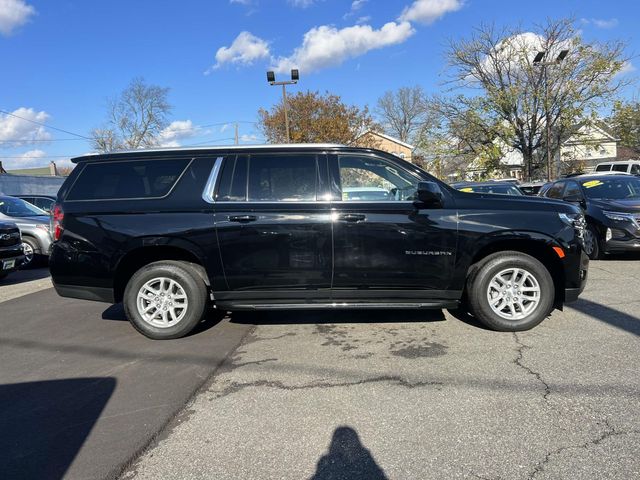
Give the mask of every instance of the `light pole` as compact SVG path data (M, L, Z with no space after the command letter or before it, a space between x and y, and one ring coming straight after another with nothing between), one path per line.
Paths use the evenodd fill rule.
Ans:
M275 72L271 71L267 71L267 79L269 84L273 86L278 85L282 85L282 90L284 111L285 121L286 135L286 139L287 143L290 143L290 134L288 114L288 105L286 91L286 85L298 84L299 78L299 71L296 69L291 69L291 81L276 81L275 76Z
M569 52L569 50L562 50L554 60L550 61L543 61L548 52L549 51L539 51L536 55L533 61L533 65L543 69L544 89L545 87L544 99L546 136L547 164L547 177L550 182L552 179L552 172L551 143L550 145L551 137L549 107L549 91L547 67L561 63L565 59ZM556 170L556 174L560 172L560 159L558 159Z

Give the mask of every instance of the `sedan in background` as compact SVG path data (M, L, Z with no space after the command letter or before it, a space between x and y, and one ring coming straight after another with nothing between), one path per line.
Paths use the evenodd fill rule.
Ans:
M587 223L584 241L584 249L591 259L598 259L605 253L631 251L640 251L640 178L629 174L597 173L576 176L555 181L550 187L540 194L545 197L559 199L581 206L584 210Z
M455 189L463 192L495 194L505 195L520 196L525 195L518 186L511 182L503 182L490 181L486 182L458 182L451 185Z
M19 198L8 196L0 196L0 221L6 221L15 223L21 231L22 237L22 244L25 256L23 266L34 266L48 257L52 241L49 231L50 216L47 212Z

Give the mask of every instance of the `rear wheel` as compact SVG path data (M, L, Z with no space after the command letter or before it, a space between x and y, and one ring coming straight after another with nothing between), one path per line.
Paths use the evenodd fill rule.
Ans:
M548 316L553 306L555 293L553 281L549 272L543 264L533 257L520 252L509 251L496 253L486 258L475 272L468 278L467 293L471 312L477 319L490 328L499 331L518 331L527 330L537 325Z
M207 293L206 286L198 273L189 263L174 261L162 261L149 264L139 270L132 276L125 289L123 302L126 315L131 323L139 332L152 339L172 339L186 336L202 319L205 313Z

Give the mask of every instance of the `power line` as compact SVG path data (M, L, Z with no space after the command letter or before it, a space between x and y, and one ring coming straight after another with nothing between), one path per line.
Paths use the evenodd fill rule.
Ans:
M0 109L0 113L29 122L34 124L58 131L88 140L91 140L91 138L66 130L55 127L33 120L16 115L10 112L5 111Z
M83 138L61 138L55 139L12 139L0 140L0 143L23 143L28 144L33 143L37 143L41 142L44 143L60 141L87 141Z

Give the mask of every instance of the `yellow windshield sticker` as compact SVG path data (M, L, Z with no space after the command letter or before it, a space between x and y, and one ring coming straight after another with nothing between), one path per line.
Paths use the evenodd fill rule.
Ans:
M469 187L464 187L466 188L461 188L460 191L465 192L473 192L473 188Z
M603 185L603 182L599 180L592 180L590 181L584 182L583 185L586 188L592 188L598 186Z

